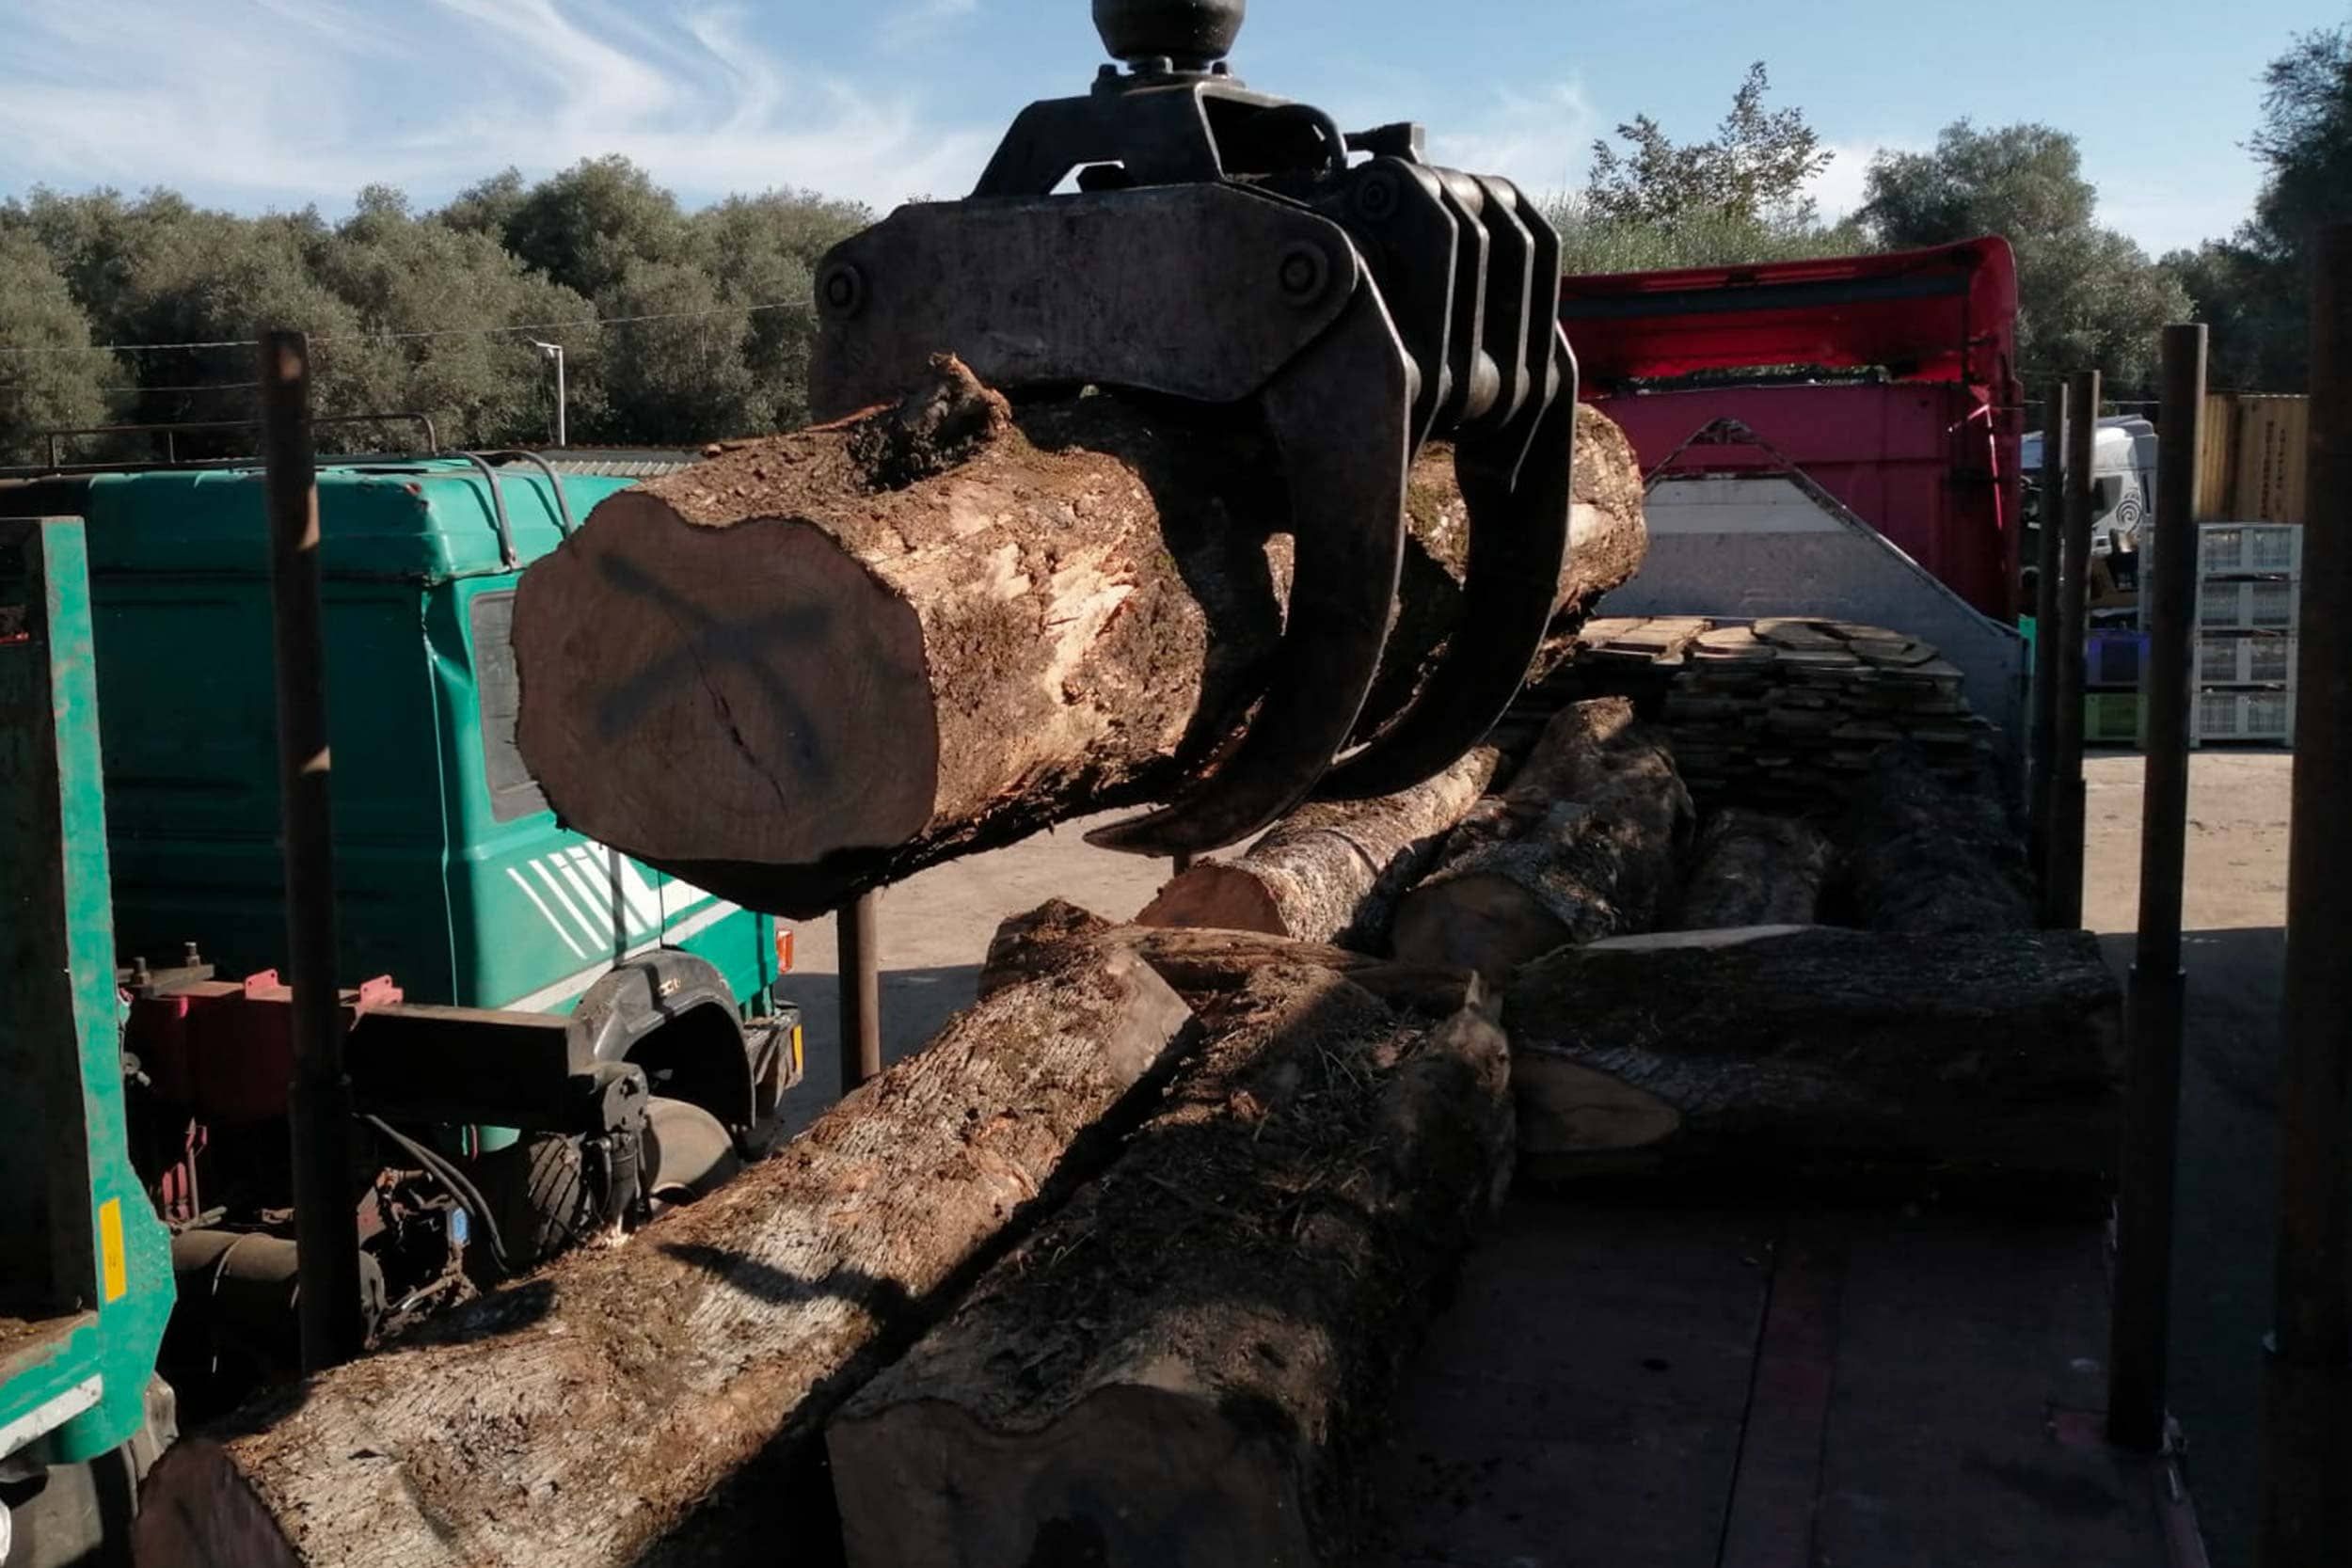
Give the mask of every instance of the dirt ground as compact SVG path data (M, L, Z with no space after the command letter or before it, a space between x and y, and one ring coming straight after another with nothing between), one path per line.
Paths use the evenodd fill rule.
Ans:
M2279 1180L2276 1128L2292 756L2276 751L2201 753L2193 762L2185 902L2185 964L2188 976L2188 1034L2182 1109L2171 1355L2172 1406L2188 1440L2192 1485L2215 1568L2250 1564L2256 1503L2262 1338L2268 1331ZM2087 924L2102 934L2119 974L2128 974L2137 918L2141 761L2137 755L2093 755L2089 764Z
M2217 1568L2251 1562L2262 1337L2267 1330L2276 1190L2278 1022L2292 757L2277 752L2201 753L2193 767L2185 910L2191 1031L2184 1095L2172 1365L2174 1407L2188 1434L2197 1501ZM977 970L997 922L1057 895L1116 920L1134 915L1170 874L1168 864L1092 849L1076 824L999 854L937 868L884 894L880 916L885 1053L893 1060L916 1048L973 997ZM2137 920L2140 758L2109 752L2090 759L2087 925L2103 935L2120 974L2128 972ZM805 1013L810 1061L796 1119L806 1119L837 1094L835 939L830 920L798 927L796 974L787 990Z

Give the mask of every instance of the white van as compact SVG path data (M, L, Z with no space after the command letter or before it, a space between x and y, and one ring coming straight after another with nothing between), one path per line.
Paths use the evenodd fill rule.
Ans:
M2145 549L2148 540L2140 531L2153 522L2158 438L2152 421L2140 417L2110 417L2100 420L2094 439L2093 476L2094 502L2092 537L2094 554L2108 554L2119 532L2127 550ZM2029 485L2041 475L2043 434L2034 431L2022 437L2021 470Z

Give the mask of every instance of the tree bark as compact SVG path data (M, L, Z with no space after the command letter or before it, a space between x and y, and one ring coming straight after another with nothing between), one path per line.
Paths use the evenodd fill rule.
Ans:
M1197 1009L1212 1008L1242 990L1252 974L1275 966L1313 968L1344 978L1400 1011L1439 1019L1486 1004L1489 991L1471 971L1386 960L1350 950L1261 933L1183 927L1120 927L1060 900L1052 900L1035 911L1004 921L993 941L978 983L982 996L1049 974L1067 960L1070 942L1089 942L1135 954Z
M1394 924L1393 952L1404 960L1475 969L1492 985L1502 985L1519 964L1559 947L1649 927L1673 894L1677 861L1693 812L1661 736L1634 721L1632 704L1620 697L1573 704L1552 721L1504 796L1480 803L1447 841L1433 874L1402 900Z
M1255 931L1374 952L1384 949L1398 897L1426 872L1448 833L1479 800L1502 764L1500 751L1480 747L1439 776L1412 789L1371 800L1314 802L1302 806L1235 860L1200 863L1172 880L1136 919L1140 925Z
M961 1308L834 1418L827 1436L850 1563L859 1568L946 1564L1001 1568L1053 1562L1195 1568L1353 1561L1367 1453L1385 1428L1394 1378L1464 1248L1506 1183L1512 1123L1503 1037L1480 1012L1465 1012L1434 1029L1407 1023L1353 985L1317 969L1282 966L1252 974L1231 1019L1120 1162L986 1278Z
M1991 771L1982 770L1973 787L1940 776L1915 749L1899 745L1881 753L1857 793L1844 822L1842 887L1855 923L1872 930L1924 934L2030 930L2036 926L2025 839L2004 806Z
M1007 843L1077 816L1168 796L1230 743L1265 683L1279 640L1291 562L1281 482L1263 440L1244 430L1102 395L1013 411L946 358L902 405L844 423L724 449L708 462L607 499L570 540L524 574L515 617L522 756L555 809L576 829L746 906L805 917L938 861ZM1391 717L1417 689L1459 615L1464 528L1447 455L1430 452L1413 471L1409 557L1395 626L1365 726ZM1557 632L1538 670L1562 657L1589 604L1631 575L1645 549L1638 467L1621 434L1595 414L1580 420L1575 549L1559 583Z
M1728 806L1714 814L1701 832L1677 920L1678 929L1724 929L1815 924L1834 856L1828 838L1804 820Z
M456 1568L485 1563L772 1562L802 1522L781 1502L830 1410L938 1315L1003 1245L1102 1164L1197 1031L1181 999L1131 956L1105 951L987 1000L954 1022L930 1046L830 1112L784 1152L617 1248L584 1251L433 1326L421 1339L333 1371L168 1453L148 1484L135 1544L142 1566L369 1564L373 1568Z
M1984 1173L2096 1175L2108 1168L2120 1048L2120 991L2095 940L2080 932L1919 936L1820 928L1639 937L1562 951L1527 967L1506 994L1526 1171L1552 1178L1617 1167L1628 1153L1763 1177L1865 1165Z

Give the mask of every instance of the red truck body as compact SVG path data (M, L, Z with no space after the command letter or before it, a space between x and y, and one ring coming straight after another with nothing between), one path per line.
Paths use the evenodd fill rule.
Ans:
M1677 451L1718 420L1739 420L1984 614L2008 623L2016 616L2022 495L2018 468L2022 393L2015 375L2016 273L2008 242L1990 237L1927 250L1765 264L1566 277L1561 313L1580 363L1584 396L1624 427L1647 472L1675 457L1677 470L1731 471L1767 467L1771 457L1752 445L1709 445Z

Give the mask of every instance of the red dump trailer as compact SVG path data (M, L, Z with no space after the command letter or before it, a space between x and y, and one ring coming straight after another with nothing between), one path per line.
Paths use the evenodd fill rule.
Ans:
M1924 250L1748 265L1567 277L1561 312L1580 362L1585 395L1625 428L1648 472L1671 462L1677 472L1736 475L1792 464L1988 618L2013 623L2019 570L2021 392L2016 372L2017 271L2007 241L1993 236ZM1743 425L1756 441L1698 440L1725 420Z

